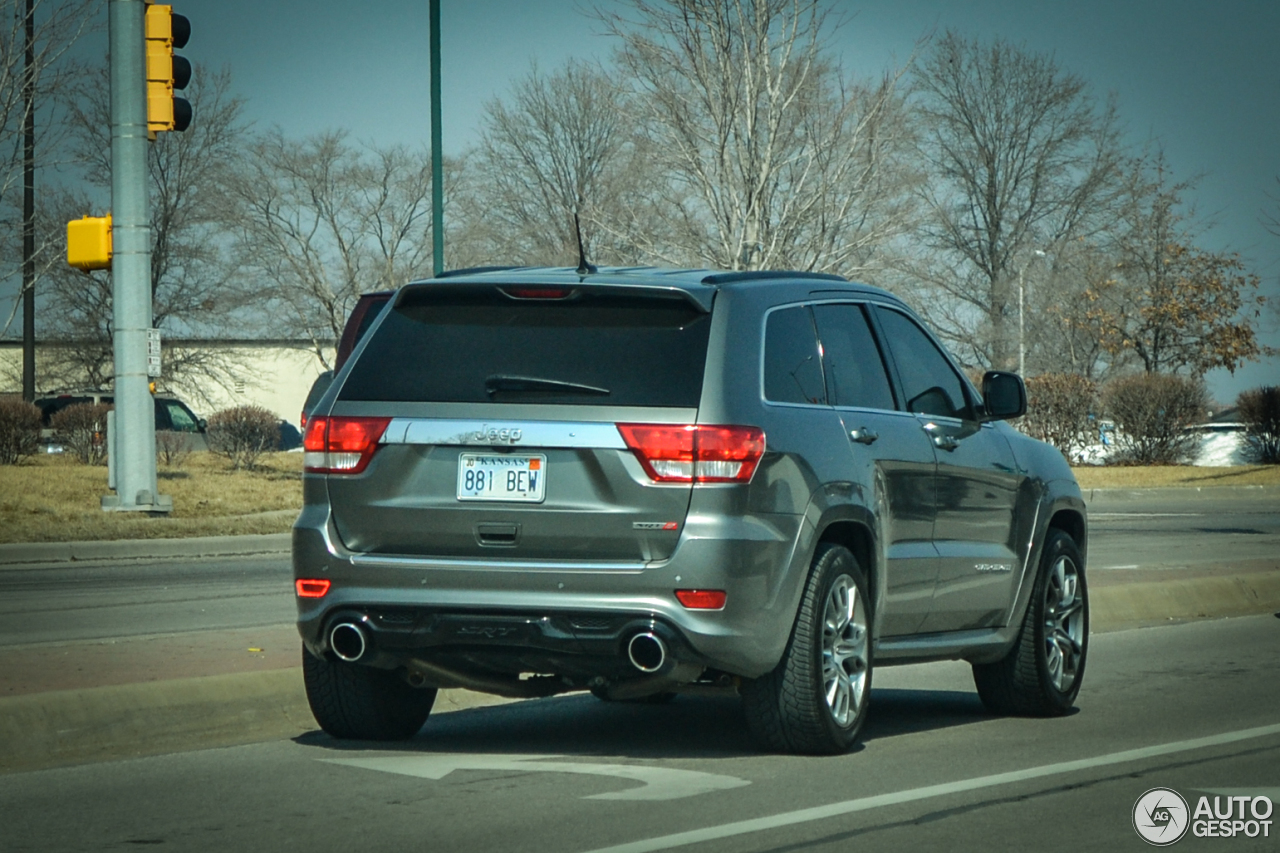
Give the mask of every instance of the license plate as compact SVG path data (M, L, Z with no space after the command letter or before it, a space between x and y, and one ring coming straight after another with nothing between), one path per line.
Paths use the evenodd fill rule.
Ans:
M539 503L544 500L545 490L546 457L542 455L498 455L464 453L459 456L457 500L530 502Z

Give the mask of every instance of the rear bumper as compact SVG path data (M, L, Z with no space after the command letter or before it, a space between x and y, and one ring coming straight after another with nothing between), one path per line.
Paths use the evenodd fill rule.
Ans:
M293 529L293 560L295 577L330 579L330 591L321 599L298 598L298 630L313 654L329 653L327 633L338 617L362 617L379 655L373 665L394 666L414 657L466 657L506 671L546 672L550 665L577 676L598 675L612 677L628 670L624 648L629 637L645 626L657 627L682 661L746 677L759 677L776 666L788 638L809 556L796 547L803 517L784 515L688 520L672 558L657 562L611 563L427 558L403 555L366 555L347 552L334 532L325 505L308 505ZM687 610L675 599L675 589L725 589L727 604L721 611Z

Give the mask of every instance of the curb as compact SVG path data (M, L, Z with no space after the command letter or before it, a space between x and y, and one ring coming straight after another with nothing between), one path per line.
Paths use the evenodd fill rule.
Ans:
M289 553L291 546L291 533L250 535L35 543L0 544L0 570L25 564L138 559L218 557ZM1150 499L1179 496L1192 492L1239 498L1256 497L1272 497L1280 492L1280 485L1228 485L1143 488L1102 488L1082 489L1082 497L1088 506L1096 501Z
M317 730L305 697L300 666L284 669L47 692L0 698L0 773L20 772L72 764L130 758L201 748L233 746L297 736ZM1091 591L1091 631L1097 633L1190 619L1258 614L1280 610L1280 572L1261 573L1106 586ZM439 691L433 715L518 701L458 689Z
M1136 488L1122 487L1082 488L1081 492L1086 505L1090 505L1097 499L1126 501L1148 499L1174 498L1192 493L1214 496L1226 496L1232 498L1274 498L1280 491L1280 486L1262 485L1187 486Z
M263 554L285 554L290 551L292 538L291 533L227 536L62 542L54 543L24 543L0 545L0 570L26 564L165 558L221 557Z
M1091 631L1095 633L1184 620L1261 614L1280 610L1280 572L1257 572L1248 574L1206 577L1155 582L1120 584L1090 590L1090 609Z

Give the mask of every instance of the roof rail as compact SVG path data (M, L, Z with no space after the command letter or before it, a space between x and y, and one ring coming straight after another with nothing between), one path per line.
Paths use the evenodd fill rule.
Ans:
M715 285L746 281L786 279L803 279L848 282L845 277L833 274L797 271L773 270L754 270L716 273L701 278L702 284Z
M488 266L480 266L465 268L443 271L434 277L438 279L460 276L512 270L522 268L515 265L492 265Z

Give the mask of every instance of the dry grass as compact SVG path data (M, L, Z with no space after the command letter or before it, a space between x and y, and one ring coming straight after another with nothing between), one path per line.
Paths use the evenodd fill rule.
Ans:
M1185 466L1107 467L1088 466L1075 468L1074 472L1081 487L1085 489L1104 488L1206 487L1252 485L1280 485L1280 465L1264 466L1203 467Z
M158 468L159 492L173 498L174 510L168 517L149 517L142 513L101 511L100 498L108 493L106 467L84 465L63 456L41 456L17 466L0 466L0 543L184 537L288 532L301 504L301 453L267 454L254 472L231 471L227 460L208 453L192 453L180 466Z

